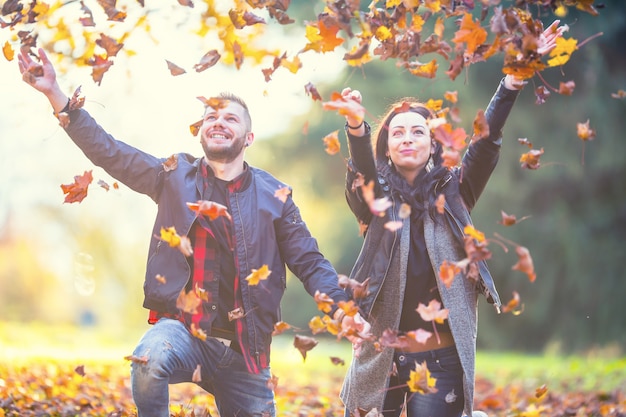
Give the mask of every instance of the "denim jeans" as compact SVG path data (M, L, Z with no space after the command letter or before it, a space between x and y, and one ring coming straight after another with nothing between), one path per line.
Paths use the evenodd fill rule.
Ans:
M396 417L400 415L406 398L407 417L461 417L464 406L463 379L463 371L455 346L425 352L415 353L409 353L395 352L394 359L397 369L397 376L391 377L383 409L384 417ZM437 392L425 395L410 391L406 384L410 377L410 371L415 370L415 362L421 364L425 361L432 378L436 378L436 386Z
M133 397L138 411L138 417L170 417L169 404L169 384L192 382L192 375L197 366L201 365L201 381L195 383L214 396L217 408L221 416L275 416L274 393L267 385L271 375L269 367L257 375L248 372L241 354L228 347L215 338L209 337L204 341L193 336L179 320L161 319L145 333L134 352L135 356L148 358L147 363L133 362L131 366L131 385Z

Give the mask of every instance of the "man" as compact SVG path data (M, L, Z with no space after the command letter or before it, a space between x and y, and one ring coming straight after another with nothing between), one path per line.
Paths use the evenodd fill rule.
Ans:
M39 49L39 64L24 50L19 55L18 64L24 80L47 97L56 115L65 115L64 127L69 136L92 162L135 191L148 195L159 205L152 236L161 236L162 229L189 238L187 248L173 247L160 239L153 238L150 243L144 287L144 307L150 310L149 321L154 324L142 338L134 353L131 374L133 396L140 417L169 417L169 383L194 382L214 395L221 416L275 416L274 395L271 389L269 363L271 337L275 322L280 321L279 305L286 283L286 265L302 281L309 294L324 293L336 303L349 299L338 284L337 273L319 251L316 240L311 236L286 186L266 172L248 165L244 160L245 149L254 142L248 108L240 98L227 93L209 100L198 132L205 155L201 159L182 153L166 158L158 158L115 139L101 128L90 115L61 91L52 65L44 51ZM332 313L353 343L361 343L355 330L367 333L370 325L358 316L349 317L335 305Z

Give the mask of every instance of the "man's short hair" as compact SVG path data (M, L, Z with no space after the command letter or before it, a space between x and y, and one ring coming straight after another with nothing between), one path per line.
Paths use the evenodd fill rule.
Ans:
M232 93L228 92L221 92L217 97L223 100L227 100L239 104L244 110L244 116L245 120L244 121L246 125L246 129L249 133L251 130L251 118L249 110L247 105L245 101L240 97Z

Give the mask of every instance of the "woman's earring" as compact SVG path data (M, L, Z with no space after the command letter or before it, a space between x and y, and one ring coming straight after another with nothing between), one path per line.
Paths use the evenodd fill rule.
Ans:
M388 164L390 167L394 165L393 164L390 156L388 156Z

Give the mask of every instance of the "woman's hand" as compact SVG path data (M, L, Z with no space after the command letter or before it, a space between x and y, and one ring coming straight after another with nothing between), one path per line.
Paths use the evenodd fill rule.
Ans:
M323 103L323 108L327 110L336 110L340 114L345 116L349 131L352 135L361 136L365 134L364 120L365 108L361 105L362 99L361 93L357 90L353 90L349 88L344 88L341 93L342 100L336 99L335 100Z
M538 39L537 52L540 56L544 56L556 47L556 40L562 36L567 29L567 26L559 26L560 20L555 20L552 24L541 33ZM523 79L514 76L508 73L505 77L504 84L507 89L514 90L520 90L527 82Z

